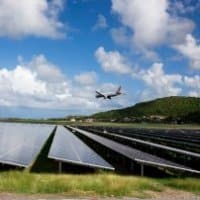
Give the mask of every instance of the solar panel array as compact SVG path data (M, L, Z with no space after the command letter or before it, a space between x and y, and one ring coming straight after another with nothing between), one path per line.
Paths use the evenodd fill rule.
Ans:
M55 127L54 125L50 125L11 123L0 123L0 163L5 164L22 167L28 167L33 164L38 155L53 131ZM74 134L70 133L67 129L61 126L58 126L49 151L48 157L57 160L70 163L87 166L87 167L100 168L114 170L114 168L106 161L97 154L78 138Z
M101 168L113 170L115 169L107 162L96 153L78 138L68 130L64 127L58 126L57 131L56 129L56 134L52 143L48 157L51 158L65 162L72 163L80 165L89 166L87 167Z
M94 132L98 134L100 134L108 137L113 136L112 138L116 138L121 139L128 141L136 142L136 143L145 145L150 147L154 147L158 149L162 149L167 150L185 155L192 156L198 158L200 158L200 154L198 153L193 152L184 150L177 148L171 147L169 146L156 143L147 141L145 140L139 139L132 137L121 134L119 134L108 132L104 132L100 131L95 128L91 127L88 127L83 129Z
M107 130L108 132L112 132L118 134L127 136L144 140L158 143L163 144L177 148L179 148L185 150L192 151L198 153L200 153L200 131L198 130L166 130L152 129L132 128L127 128L107 127L95 127L99 130Z
M127 157L135 161L137 161L141 163L145 163L148 165L159 166L157 167L162 166L167 168L171 168L198 173L200 173L200 171L194 170L190 168L162 158L152 155L148 153L143 152L139 150L135 149L114 141L101 136L96 135L89 132L81 129L75 128L68 126L68 128L69 128L76 131L85 136L106 147Z
M123 144L121 142L106 138L81 129L70 127L67 129L62 126L58 126L50 144L47 157L56 161L81 165L88 167L114 170L114 167L105 160L77 136L69 130L73 130L95 142L98 143L106 148L116 152L142 165L148 165L160 168L168 168L196 173L200 173L200 171L191 169L191 168L163 158ZM23 167L30 167L37 159L39 154L43 148L48 146L47 142L55 129L55 125L8 123L0 123L0 163ZM118 130L117 134L109 134L114 137L126 139L128 141L132 141L145 145L162 149L169 150L176 152L180 152L187 155L192 155L199 159L199 154L159 144L154 143L150 141L146 141L131 137L138 134L136 130L131 136L130 130L126 131ZM183 133L190 142L199 145L196 141L200 138L197 134L192 139L192 133L188 136ZM168 136L164 134L162 139L169 140ZM155 136L156 133L149 132L147 135ZM143 132L142 137L147 137ZM124 135L118 135L121 131ZM172 135L175 137L181 137L177 135Z
M45 142L50 135L50 134L53 130L54 126L48 125L37 125L29 124L9 123L0 123L0 163L8 164L18 166L25 167L29 166L36 157L40 151Z

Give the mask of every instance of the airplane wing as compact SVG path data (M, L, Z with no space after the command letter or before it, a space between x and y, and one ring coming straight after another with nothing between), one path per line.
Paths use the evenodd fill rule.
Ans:
M110 94L106 96L108 97L106 98L110 99L115 96L118 96L115 94Z
M105 98L107 97L103 94L97 91L96 92L96 98L101 98L101 97Z

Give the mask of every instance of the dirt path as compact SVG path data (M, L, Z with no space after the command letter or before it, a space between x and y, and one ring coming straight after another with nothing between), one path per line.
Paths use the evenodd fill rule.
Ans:
M120 199L116 198L107 198L89 197L88 198L86 197L82 198L78 197L72 197L72 198L61 195L24 195L5 193L0 193L0 200L77 200L75 199L80 200L141 200L137 198L131 198L125 197ZM200 200L200 196L192 194L192 193L185 192L172 190L166 190L166 191L159 193L157 193L149 192L150 196L152 196L152 198L145 199L148 200Z

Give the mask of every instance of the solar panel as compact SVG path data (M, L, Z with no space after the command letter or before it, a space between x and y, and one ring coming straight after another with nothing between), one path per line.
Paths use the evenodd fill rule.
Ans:
M127 146L122 144L103 137L90 133L90 132L68 126L68 128L69 128L76 131L85 136L110 149L119 153L124 156L137 162L142 163L147 165L151 165L160 167L160 166L168 168L170 168L183 171L187 171L196 173L200 173L200 171L194 170L190 168L184 166L156 156L141 151Z
M179 139L166 138L160 136L163 134L163 133L158 136L154 135L153 136L149 130L148 131L144 130L143 132L141 128L138 132L136 128L125 131L125 129L124 128L122 132L122 129L118 130L113 128L112 129L108 128L105 129L109 131L110 132L114 132L117 134L124 135L130 137L138 138L143 140L150 141L157 143L166 144L164 145L170 146L181 149L189 151L191 151L195 152L200 153L200 143L194 143L187 141L189 142L178 140ZM181 136L180 138L182 138Z
M120 128L120 133L123 134L128 134L132 135L136 134L143 135L148 137L151 136L155 138L162 139L160 138L172 140L177 140L179 141L192 143L199 144L200 142L199 134L198 133L194 134L195 133L191 134L188 130L187 132L183 132L183 130L167 130L143 129L128 128L126 129L122 128L121 130ZM114 129L110 132L117 132L119 131L115 128L111 128Z
M8 164L17 166L26 167L33 162L33 161L36 157L40 151L45 142L50 135L50 134L53 130L54 126L50 125L30 124L8 123L0 123L0 163Z
M48 157L54 159L65 162L81 165L87 166L95 168L100 168L109 169L113 170L114 168L107 162L91 149L77 137L75 135L65 128L61 126L58 126L56 132L54 139L49 152Z
M128 141L132 141L137 143L142 144L149 146L155 147L159 149L163 149L178 153L191 156L195 157L200 158L200 154L199 153L195 153L190 151L183 150L178 148L171 147L166 145L159 144L147 141L126 136L113 133L110 133L109 131L108 135L110 136L114 136L112 137L123 139ZM88 131L92 130L94 129L87 128Z

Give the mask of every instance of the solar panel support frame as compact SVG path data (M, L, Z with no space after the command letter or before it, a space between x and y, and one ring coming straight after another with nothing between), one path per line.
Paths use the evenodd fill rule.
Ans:
M142 163L140 164L141 168L141 175L143 178L144 174L144 164Z
M62 161L58 161L58 171L60 175L62 172Z

